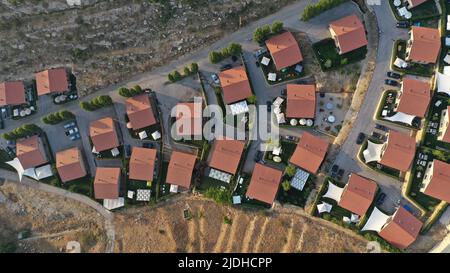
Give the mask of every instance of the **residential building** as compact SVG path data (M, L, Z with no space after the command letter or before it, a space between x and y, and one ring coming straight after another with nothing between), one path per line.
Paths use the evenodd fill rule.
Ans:
M436 159L428 163L427 168L424 175L422 183L421 191L425 194L440 200L450 203L450 164L440 161Z
M315 174L318 170L322 163L324 159L328 149L329 143L319 137L313 135L307 132L304 132L289 162L311 173Z
M175 116L177 124L176 129L176 134L181 137L186 138L198 136L202 136L203 130L203 116L202 118L203 111L203 103L201 97L195 97L193 102L186 102L178 103L175 107Z
M315 118L316 104L316 89L315 85L289 84L287 84L287 97L286 118Z
M48 159L46 151L42 141L40 137L34 134L33 136L26 138L21 139L16 141L16 155L20 162L24 170L42 165L48 162Z
M252 96L252 92L247 74L244 66L239 66L223 71L219 75L219 77L223 93L223 99L225 103L229 105L240 101L245 100L249 97Z
M4 82L0 83L0 106L13 105L18 105L26 103L25 94L25 89L24 85L22 81L6 81L8 82Z
M410 38L407 45L406 54L406 61L410 61L415 63L426 64L435 64L437 61L440 53L441 47L441 39L439 29L424 27L412 26L410 32L409 31Z
M388 134L387 142L385 143L381 153L381 160L378 162L383 165L400 171L405 172L410 168L413 160L415 156L416 149L416 145L415 138L406 134L391 130Z
M345 186L338 205L343 208L351 212L360 216L364 216L371 205L375 197L378 188L377 184L373 181L367 178L361 176L355 173L351 173L348 182Z
M268 49L271 55L277 71L279 71L283 69L300 63L304 60L298 43L292 33L288 31L279 34L274 36L269 39L265 42Z
M245 144L243 141L233 140L217 140L217 138L214 142L209 163L210 167L230 174L235 175L238 169L239 164L244 150Z
M255 199L268 204L272 204L275 199L281 181L282 173L281 171L261 164L256 162L252 175L251 180L246 193L246 196L250 198Z
M73 180L81 178L86 176L87 174L85 165L81 151L78 147L74 147L64 150L60 151L56 153L56 167L59 175L63 183ZM88 183L88 181L85 182Z
M119 192L121 177L121 168L103 167L97 167L94 182L94 191L95 199L115 199L119 198Z
M441 116L438 133L437 136L437 140L440 141L450 143L450 131L449 120L450 106L447 107L447 108L442 111Z
M406 248L415 241L419 233L422 226L422 222L404 208L403 207L399 207L392 217L390 217L379 233L380 236L394 246L402 249Z
M90 123L89 132L92 141L94 152L100 152L113 149L120 146L116 130L116 125L115 127L114 120L110 117L107 117L94 121Z
M166 179L166 183L178 186L184 189L189 189L191 185L192 181L192 176L196 161L197 157L196 155L184 153L184 152L173 151L170 159Z
M429 0L407 0L408 5L407 8L410 9L418 6L428 1Z
M401 88L396 98L396 107L395 111L414 116L422 118L426 116L431 99L431 87L429 82L427 82L408 77L403 78L403 79Z
M129 120L130 126L133 130L141 129L152 125L157 123L151 105L148 94L145 93L140 95L129 98L125 101L126 108L126 112Z
M149 181L153 181L154 176L155 164L157 156L157 150L151 148L133 147L132 152L129 163L129 178L135 180Z
M67 73L66 68L60 67L62 68L54 68L42 71L35 74L37 92L39 96L52 93L60 93L65 92L69 90L68 76Z
M368 42L364 26L360 19L357 15L353 14L335 21L334 21L329 24L329 30L338 50L341 55L352 51L362 47L367 46Z

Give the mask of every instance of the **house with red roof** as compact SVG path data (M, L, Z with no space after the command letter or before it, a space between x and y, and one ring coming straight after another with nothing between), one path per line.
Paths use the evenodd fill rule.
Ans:
M371 205L375 197L378 188L377 184L373 181L369 179L359 175L355 173L351 173L348 182L345 186L338 205L343 208L351 212L360 216L364 216Z
M129 98L125 101L126 110L129 121L130 127L134 130L141 129L152 125L157 123L157 122L152 109L148 94L144 93L144 94L139 95Z
M315 118L316 106L316 89L315 85L291 84L287 84L287 95L286 118Z
M429 82L427 82L408 77L403 78L403 79L401 88L396 98L396 105L395 112L401 112L408 115L424 118L428 110L429 105L431 101L431 86Z
M222 89L224 102L229 105L237 102L245 100L253 94L251 88L249 80L244 66L239 66L223 71L219 75L220 82Z
M13 105L18 105L26 103L25 94L25 89L24 85L22 81L6 81L8 82L4 82L0 83L0 106Z
M252 174L251 180L247 190L246 195L248 197L271 205L274 201L276 197L282 177L282 173L281 171L264 165L259 163L256 163L254 168Z
M69 91L69 87L68 76L66 68L61 67L59 68L54 68L42 71L35 74L37 92L39 96L52 93L60 93L64 92Z
M410 38L407 45L406 52L406 61L410 61L415 63L426 64L435 64L437 61L440 53L441 47L441 39L439 29L426 27L412 26L410 32Z
M334 21L329 24L329 30L338 50L341 55L352 51L362 47L367 46L368 42L364 26L362 22L358 16L353 14L335 21Z
M429 163L425 172L422 183L421 192L434 198L450 203L450 164L435 159Z
M291 158L290 159L290 163L307 171L314 174L317 172L325 158L329 145L329 143L317 136L315 136L307 132L304 132Z
M390 217L379 233L380 236L394 246L402 249L406 248L413 243L416 239L423 225L423 223L403 207L399 207L392 217Z
M44 145L40 137L36 135L30 137L17 140L16 145L16 156L19 160L24 170L31 168L37 167L46 163L49 161Z
M279 34L274 36L269 39L265 42L268 50L271 55L277 71L279 71L283 69L300 63L304 60L298 43L292 33L288 31Z

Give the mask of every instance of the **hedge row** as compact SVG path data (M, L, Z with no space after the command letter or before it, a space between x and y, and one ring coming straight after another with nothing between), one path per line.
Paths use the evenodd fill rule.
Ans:
M46 124L57 124L63 121L64 121L76 118L75 117L75 115L71 112L66 110L62 110L62 111L51 113L46 116L45 115L42 119L42 122Z
M3 133L2 136L5 140L15 140L29 136L36 134L42 133L42 129L38 126L34 124L25 124L21 126L12 130L13 131Z
M106 95L101 95L96 97L90 101L84 101L80 102L80 106L83 110L90 111L94 111L103 107L111 106L113 103L113 102L110 96Z

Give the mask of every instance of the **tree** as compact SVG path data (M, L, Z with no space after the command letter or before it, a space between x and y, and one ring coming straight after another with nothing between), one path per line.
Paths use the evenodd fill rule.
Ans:
M72 112L65 110L61 111L58 114L61 119L61 121L64 120L74 119L75 117L75 116Z
M108 95L100 95L99 98L100 103L101 101L102 106L109 106L113 104L112 98Z
M271 28L272 32L272 33L276 34L280 33L283 29L283 22L279 21L275 21L275 23L274 21Z
M254 31L253 38L255 41L261 44L262 43L266 40L269 35L271 31L271 29L269 25L266 25L259 28L258 28Z
M91 111L95 110L91 103L85 101L81 101L83 102L80 102L80 108L86 111Z
M209 54L209 59L212 64L215 64L221 61L222 60L222 56L220 52L212 51Z
M283 190L286 192L288 192L291 188L291 184L288 180L284 180L281 185L282 185Z
M118 92L120 96L125 97L130 97L132 96L131 92L128 88L122 87L120 88L119 88Z
M190 68L191 72L193 73L197 73L199 69L199 67L197 63L191 63Z
M288 165L285 169L286 176L287 174L289 177L293 177L295 174L296 170L295 166L291 165Z
M2 137L6 140L10 141L15 139L14 135L10 132L6 132L2 134Z
M170 74L169 72L168 76L168 80L171 82L175 82L175 80L171 72Z
M237 43L230 43L228 46L228 51L230 55L236 56L241 54L242 52L242 45Z
M331 68L332 64L332 61L329 59L327 59L324 64L324 67L327 68Z
M191 69L190 71L189 67L185 66L187 67L184 67L183 74L184 72L184 76L189 76L191 73Z
M139 93L143 93L141 92L143 91L140 85L136 85L132 88L135 92Z
M177 81L181 80L182 76L181 75L178 71L174 71L173 74L174 80Z
M254 95L251 95L251 96L247 98L247 102L250 104L255 104L257 99L258 98Z

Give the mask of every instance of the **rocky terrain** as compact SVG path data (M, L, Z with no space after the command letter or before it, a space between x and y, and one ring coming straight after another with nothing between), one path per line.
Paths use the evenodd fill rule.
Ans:
M294 0L140 0L81 0L81 6L70 7L65 0L0 0L0 36L8 39L0 39L0 80L32 78L34 72L50 67L64 65L72 68L78 79L78 89L82 95L92 92L101 87L120 81L140 72L148 71L175 58L210 44L226 34L249 22L265 16L285 6Z

